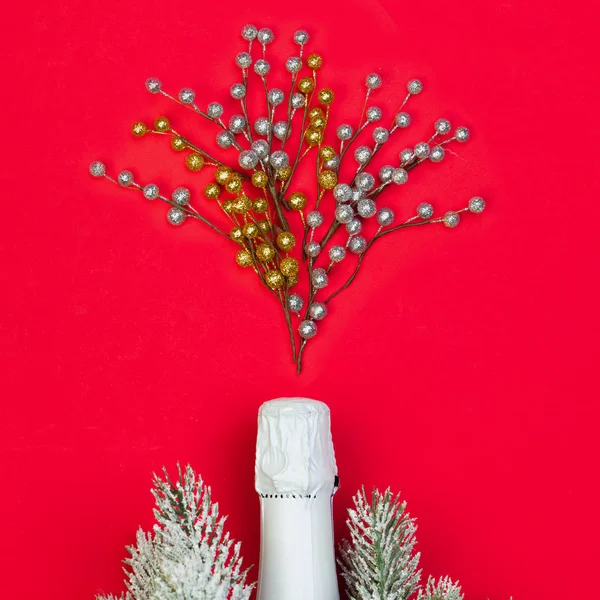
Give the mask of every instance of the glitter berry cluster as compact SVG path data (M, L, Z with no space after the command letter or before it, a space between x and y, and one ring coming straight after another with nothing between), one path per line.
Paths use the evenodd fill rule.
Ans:
M485 207L484 199L475 196L464 207L435 218L433 205L427 202L420 203L411 217L398 223L393 208L382 203L383 196L408 182L410 171L423 163L440 163L445 157L447 144L467 142L471 134L466 127L453 128L447 118L436 119L429 139L393 152L393 159L372 174L373 159L383 150L388 151L412 121L406 106L411 98L421 93L424 85L417 79L410 80L388 126L383 126L383 110L370 102L383 83L377 72L367 75L364 103L357 125L341 124L330 135L330 121L336 93L328 87L317 88L324 60L317 52L305 56L310 34L301 29L293 35L299 55L285 59L285 69L289 75L289 92L270 86L272 30L245 25L240 33L248 48L235 56L242 80L230 86L229 94L239 105L239 112L226 119L223 105L213 101L204 109L196 105L196 94L192 88L182 88L175 97L164 90L160 79L148 78L146 88L152 95L161 95L194 112L214 125L216 132L214 143L198 143L174 129L169 118L160 115L150 127L139 121L132 126L133 135L140 138L151 133L168 137L173 151L185 153L185 166L194 173L210 167L215 175L202 191L206 200L212 201L226 226L217 224L204 208L204 200L192 202L191 190L178 186L169 196L163 195L155 183L139 184L130 170L122 170L113 180L100 160L90 164L90 173L126 188L139 191L148 200L158 199L169 205L166 220L175 227L196 220L235 246L236 264L253 272L281 306L290 338L293 360L300 374L306 345L318 334L318 325L329 313L331 302L354 281L370 248L378 239L405 228L436 223L455 228L464 212L481 213ZM252 120L249 115L248 91L251 79L262 90L264 114ZM355 264L334 290L330 284L330 277L351 259ZM305 277L308 291L304 297L292 289ZM342 165L353 160L349 176L342 178ZM298 166L312 160L315 168L298 171ZM289 223L297 218L298 233L294 233ZM369 221L375 222L371 234L367 235Z

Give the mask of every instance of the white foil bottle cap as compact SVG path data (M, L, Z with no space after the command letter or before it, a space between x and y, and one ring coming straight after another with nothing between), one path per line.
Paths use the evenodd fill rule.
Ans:
M312 496L323 490L330 494L334 486L338 472L336 464L330 427L330 411L325 403L314 400L299 398L281 398L264 403L259 410L255 473L255 487L258 494L296 494L302 496Z

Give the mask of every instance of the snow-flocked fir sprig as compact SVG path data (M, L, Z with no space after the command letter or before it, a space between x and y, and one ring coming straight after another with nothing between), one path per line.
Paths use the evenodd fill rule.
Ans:
M178 467L178 481L172 482L165 469L165 480L155 475L153 493L156 503L154 514L157 522L152 532L146 533L140 529L137 534L136 546L127 547L131 556L124 561L129 568L125 568L127 592L119 598L128 600L248 600L255 585L246 583L247 570L242 570L242 560L240 554L240 543L235 543L224 529L225 517L219 515L218 504L212 502L210 490L188 465L184 472ZM118 600L114 595L98 596L96 600Z
M464 596L461 591L461 589L457 582L453 582L448 576L440 578L437 582L434 578L430 577L424 589L420 589L417 600L463 600Z
M407 502L401 502L399 495L394 496L389 489L382 493L377 490L373 491L370 502L364 488L353 497L354 508L348 510L347 524L350 531L350 541L345 540L341 546L339 563L349 600L408 600L412 598L419 600L462 600L461 587L446 576L437 581L430 577L424 589L419 584L422 571L418 568L420 553L414 551L416 543L416 521L405 511Z
M218 505L211 500L211 491L188 465L183 473L178 466L178 480L172 481L164 469L164 480L155 474L152 492L156 502L154 512L156 523L151 533L138 530L135 546L128 547L130 557L125 560L126 587L128 591L118 597L111 594L97 596L96 600L248 600L256 584L247 583L248 570L243 570L239 543L235 543L224 530L225 517L219 515ZM353 498L355 508L349 509L347 522L351 540L341 543L339 563L349 600L464 600L460 586L447 576L436 580L430 576L424 588L420 584L419 553L415 552L416 538L416 522L406 511L406 504L388 490L382 493L375 489L369 499L363 487Z

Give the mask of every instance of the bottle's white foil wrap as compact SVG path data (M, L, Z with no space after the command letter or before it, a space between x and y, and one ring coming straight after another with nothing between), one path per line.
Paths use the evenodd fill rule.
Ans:
M264 403L259 409L256 460L256 489L259 494L287 494L313 495L324 489L331 491L337 472L330 426L330 411L326 404L318 401L300 398L283 398Z
M332 512L332 499L337 472L330 426L330 411L324 403L304 398L283 398L264 403L259 410L255 476L256 489L260 496L261 506L261 547L258 600L339 600L335 563Z

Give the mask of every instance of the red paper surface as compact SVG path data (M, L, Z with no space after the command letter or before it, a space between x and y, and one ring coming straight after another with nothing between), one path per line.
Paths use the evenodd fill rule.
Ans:
M255 418L261 401L284 395L306 395L329 403L342 486L334 504L338 538L352 495L360 485L400 489L418 523L423 572L459 578L468 598L560 600L596 596L588 579L597 569L597 354L597 107L595 7L593 2L412 2L277 3L105 2L23 3L11 7L0 39L2 62L2 275L0 360L4 392L0 445L3 466L0 598L82 600L102 591L121 591L121 561L138 525L150 526L152 501L149 491L152 471L189 461L210 483L255 579L259 542L258 500L253 489ZM157 75L173 93L186 84L197 90L199 104L227 99L229 85L240 78L232 56L244 48L238 30L248 21L275 29L278 68L294 50L290 37L299 26L311 31L311 46L326 58L319 81L336 89L333 122L355 122L366 74L376 69L388 84L374 99L389 115L410 76L421 77L426 90L409 105L416 125L405 137L407 146L420 140L440 115L473 128L473 139L439 164L419 168L391 206L407 218L421 200L432 200L439 211L462 205L474 194L485 196L489 207L481 217L466 215L457 231L438 226L404 231L375 246L355 284L342 295L307 352L304 375L294 375L281 311L255 279L235 266L231 247L191 222L179 230L165 224L165 207L89 177L87 165L99 157L113 174L129 166L141 182L156 181L166 191L183 184L199 190L207 175L190 175L163 139L132 140L130 123L163 114L202 140L214 134L192 114L144 91L144 78Z

